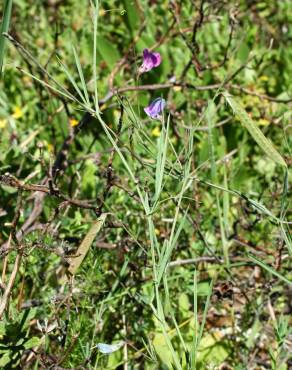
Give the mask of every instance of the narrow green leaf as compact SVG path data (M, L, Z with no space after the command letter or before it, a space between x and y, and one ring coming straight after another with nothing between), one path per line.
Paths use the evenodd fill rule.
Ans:
M266 138L262 132L252 120L247 113L235 99L229 94L226 91L223 95L225 99L232 109L240 121L243 126L247 129L253 138L265 153L275 162L287 168L287 165L283 158L280 154L275 148L270 140Z
M196 360L197 350L198 344L197 346L198 336L199 323L198 320L198 286L197 271L195 268L193 283L193 298L194 316L195 326L193 336L193 343L190 354L191 367L196 369ZM209 289L209 284L208 287Z
M215 151L215 145L213 137L213 129L216 119L216 107L213 101L209 100L208 105L206 111L206 119L208 127L208 137L209 149L211 164L211 177L213 182L218 182L217 168L216 164ZM223 252L224 258L227 266L229 266L229 261L228 248L224 226L221 208L221 205L218 191L215 195L216 197L217 211L220 228L220 230Z
M87 104L87 102L85 98L79 88L74 78L67 67L66 66L59 58L57 58L59 62L63 69L63 70L73 86L78 94L85 105Z
M79 58L77 54L76 50L73 45L73 50L76 66L78 70L79 75L83 90L85 99L88 105L89 107L90 105L90 103L87 89L85 81L84 76L80 62Z
M131 32L135 31L138 27L139 22L141 21L140 18L138 8L135 0L123 0L123 5L125 6L126 14L126 22L128 27Z
M40 79L28 72L20 68L19 69L21 72L35 80L42 85L55 92L60 95L65 97L77 103L81 104L74 96L67 91L68 90L63 89L64 91L58 89L47 83L43 80Z
M166 268L167 264L169 261L171 257L172 252L176 245L180 234L184 227L188 210L188 208L180 222L176 231L166 244L165 252L164 253L161 257L159 263L159 269L158 273L157 284L159 284L162 278ZM176 223L176 221L173 222Z
M3 33L8 32L9 28L10 21L12 9L12 0L6 0L4 5L3 18L0 30L0 76L1 76L4 58L5 52L5 45L6 41L4 36Z
M204 309L203 314L202 320L199 329L198 336L196 344L197 344L197 348L199 348L200 344L202 338L205 325L209 307L211 297L213 290L214 279L213 279L210 284L210 288L209 293L206 300Z
M95 111L97 115L100 113L98 100L99 100L98 96L97 79L97 32L98 24L99 6L99 2L100 1L96 0L94 5L92 1L91 2L91 3L93 11L93 53L92 51L93 59L93 73L94 89L94 93Z
M167 149L168 138L170 117L168 117L166 130L165 131L163 130L158 141L158 149L156 165L155 187L155 203L158 200L162 189L162 185L166 161Z
M250 254L248 254L248 258L249 258L258 265L266 270L275 276L276 276L280 279L285 282L289 285L292 285L292 281L291 281L281 274L268 265L258 259L252 255Z

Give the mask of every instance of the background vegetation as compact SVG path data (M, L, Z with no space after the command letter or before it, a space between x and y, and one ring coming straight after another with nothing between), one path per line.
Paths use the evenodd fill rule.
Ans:
M292 5L289 0L249 1L202 0L178 1L133 0L92 2L85 0L5 0L1 8L0 63L2 67L0 97L0 232L1 276L0 369L7 369L287 369L291 368L291 269L292 244L289 228L291 146L292 64ZM161 65L144 74L138 73L145 47L161 54ZM158 96L167 101L162 120L152 120L143 111Z

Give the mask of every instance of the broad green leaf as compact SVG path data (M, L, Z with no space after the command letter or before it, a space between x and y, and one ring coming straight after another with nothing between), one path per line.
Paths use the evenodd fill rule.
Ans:
M190 304L189 299L186 293L185 294L184 292L179 295L179 301L178 299L179 305L179 307L180 311L189 312Z
M5 185L1 185L1 188L6 192L10 194L14 194L17 193L17 189L15 188L13 188L9 186Z
M211 334L206 334L201 340L198 352L198 369L205 369L205 364L213 368L213 366L219 365L228 357L230 350L225 342L221 340L222 334L215 332Z
M230 106L241 123L249 132L253 138L265 153L275 162L287 168L287 165L283 158L280 154L275 148L270 140L266 138L262 132L252 120L247 113L235 99L229 94L226 91L223 95L225 99Z
M83 191L88 193L90 195L94 188L95 190L96 177L96 173L97 167L92 160L86 160L85 163L84 175L82 178L81 186Z
M138 25L140 22L139 12L135 0L123 0L123 4L125 8L126 12L126 22L131 32L132 32L138 29Z
M12 353L9 352L11 351L7 351L4 355L0 357L0 366L3 370L4 366L5 366L11 361Z
M29 349L40 345L41 341L41 339L37 337L33 337L31 338L24 343L24 347L25 349Z
M242 43L239 48L237 54L238 58L242 64L246 63L247 60L249 55L250 50L249 49L246 43Z
M197 295L200 296L208 296L210 293L210 282L206 281L202 281L197 284Z
M113 43L106 39L100 36L99 36L97 40L97 49L100 54L104 60L110 68L114 67L118 60L120 59L120 55Z
M161 333L156 333L152 342L156 352L163 363L164 364L168 366L170 368L172 368L172 364L173 362L172 358L172 354L166 342L164 335Z

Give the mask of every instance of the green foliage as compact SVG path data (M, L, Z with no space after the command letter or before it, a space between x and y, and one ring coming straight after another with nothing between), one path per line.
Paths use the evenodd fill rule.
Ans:
M55 367L97 369L199 369L231 367L237 370L262 366L285 370L289 368L291 271L290 198L292 62L291 35L291 1L209 1L173 2L144 0L102 1L51 1L15 0L5 2L1 15L1 31L9 32L9 24L13 24L10 42L0 34L0 67L4 59L0 93L0 205L1 305L12 280L11 290L0 323L0 368L47 369ZM147 73L138 75L145 47L161 54L162 64ZM167 104L162 120L150 120L143 109L157 97L165 98ZM111 345L124 342L122 347L111 353L102 353L98 344ZM21 264L13 281L16 254L21 255ZM6 172L12 176L8 182Z
M25 351L34 348L38 347L41 343L41 339L36 336L32 336L29 332L29 322L35 315L35 310L26 310L16 316L16 311L15 314L14 320L5 320L0 323L0 365L2 370L6 369L17 368L21 362L21 358Z

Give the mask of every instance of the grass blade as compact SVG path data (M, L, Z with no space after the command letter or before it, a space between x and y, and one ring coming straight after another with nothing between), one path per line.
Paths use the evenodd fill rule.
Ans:
M74 96L64 89L63 89L64 91L58 89L49 84L43 80L40 79L28 72L21 68L18 68L21 72L30 77L39 83L43 86L47 87L48 89L53 91L61 96L63 96L76 103L80 103Z
M89 97L85 81L84 76L80 62L80 61L75 48L74 49L74 45L72 48L73 50L76 66L78 70L79 75L83 90L85 99L88 105L89 107L90 105Z
M204 309L203 314L202 320L200 325L197 340L197 345L196 349L198 350L200 343L200 342L202 338L205 325L209 307L211 297L213 290L214 279L212 279L210 284L208 296L207 296Z
M168 139L169 127L170 117L169 115L167 122L167 126L165 132L163 130L158 141L158 149L156 165L155 187L155 202L158 200L162 189L162 185L165 166L166 161L167 147Z
M195 327L194 330L193 343L190 354L190 358L191 368L196 368L197 347L198 335L198 284L198 274L196 269L195 269L193 281L193 296L194 316Z
M100 1L96 0L94 5L92 2L93 16L93 24L94 28L93 37L94 37L93 44L93 72L94 90L94 94L95 108L96 114L99 114L98 92L97 83L97 34L98 22L99 6L99 2Z
M229 94L225 92L223 95L225 99L232 109L240 121L243 126L247 129L253 138L261 148L266 154L268 156L275 162L287 168L287 165L283 158L280 154L275 148L270 140L266 138L260 129L256 125L247 113L235 99Z
M269 266L252 255L248 254L248 257L255 263L275 276L276 276L280 279L285 282L289 285L292 285L292 281L291 281L281 274Z
M1 77L5 51L5 45L6 41L4 36L3 33L8 32L9 28L10 21L12 9L12 0L6 0L4 7L3 18L0 30L0 75Z
M87 102L85 98L79 88L73 76L70 72L69 70L63 62L58 58L57 58L64 72L68 78L81 99L84 105L86 106Z
M208 129L208 137L209 149L211 164L211 177L213 182L218 183L218 179L216 162L215 153L215 146L213 138L213 128L215 119L215 115L216 109L214 103L209 100L206 112L206 118ZM218 192L215 193L216 199L218 217L220 228L221 239L223 252L224 257L226 265L229 266L229 262L228 249L225 230L222 215L221 206Z

